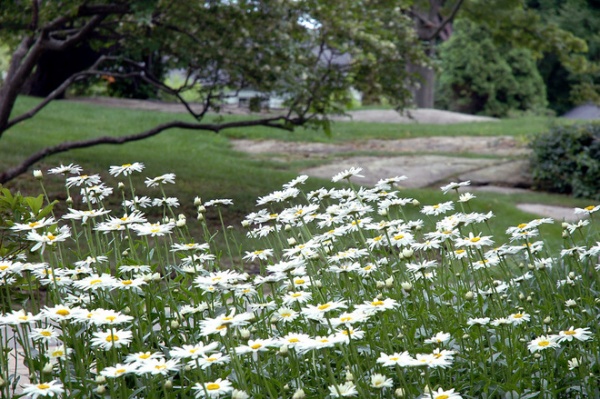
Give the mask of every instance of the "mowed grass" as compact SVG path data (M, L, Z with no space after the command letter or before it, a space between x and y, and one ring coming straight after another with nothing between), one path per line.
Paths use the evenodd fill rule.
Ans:
M101 173L108 185L116 186L117 180L108 176L108 166L141 161L147 166L143 174L134 178L152 177L171 172L177 175L177 189L172 194L180 199L184 209L189 210L196 195L205 200L220 198L233 198L236 206L227 209L224 215L228 224L237 225L243 216L253 211L257 198L278 189L298 174L301 163L285 163L264 159L256 159L231 149L229 138L273 139L303 141L339 142L349 140L380 139L448 135L492 136L497 135L523 136L524 140L547 129L550 124L557 122L546 118L531 117L494 122L448 125L410 125L345 122L334 122L332 135L328 137L321 131L314 131L301 128L292 133L270 128L233 129L217 134L211 132L174 130L164 132L152 138L122 145L101 145L86 149L80 149L51 156L34 167L44 171L59 164L77 163L90 173ZM127 135L143 131L158 124L174 120L192 120L188 115L113 108L71 102L55 101L34 118L15 127L4 134L0 141L0 168L5 169L15 165L35 151L67 141L103 136ZM494 236L502 236L502 229L535 218L515 208L517 202L536 202L573 207L589 205L588 201L576 200L566 196L542 194L501 195L479 192L473 206L479 211L493 210L500 222L494 224ZM29 195L37 195L40 187L29 172L6 185ZM437 188L418 190L407 190L401 195L408 197L428 198L429 204L448 201ZM44 181L51 194L64 192L61 179L48 176ZM333 186L330 182L314 178L307 181L308 189ZM23 111L35 104L36 99L20 98L16 111ZM242 117L227 116L225 121ZM144 190L140 189L139 195L145 195Z

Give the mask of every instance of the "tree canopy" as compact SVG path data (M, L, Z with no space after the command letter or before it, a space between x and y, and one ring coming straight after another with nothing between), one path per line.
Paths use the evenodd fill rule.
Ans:
M39 112L46 104L60 96L72 83L100 75L116 79L138 79L178 99L194 117L195 123L178 121L121 138L101 138L84 142L66 143L40 151L14 168L0 174L0 182L10 180L44 157L55 153L102 143L119 143L153 135L173 127L217 132L232 126L265 125L288 130L307 123L327 128L326 114L342 111L350 98L350 87L387 98L394 105L403 107L411 100L407 85L412 79L406 68L407 62L420 63L423 56L411 19L407 16L402 2L387 0L364 0L348 2L341 0L212 0L197 2L162 0L63 1L35 0L4 2L0 10L0 41L11 47L12 57L7 76L0 88L0 134ZM32 78L41 62L50 55L61 54L65 69L69 69L71 51L85 47L92 54L87 65L78 65L79 70L71 70L38 106L22 115L11 115L17 96ZM219 111L227 96L249 87L265 94L276 94L286 98L287 112L281 115L217 125L201 123L208 111ZM160 74L167 70L177 70L186 78L178 87L168 87ZM191 105L184 100L186 91L194 91L201 104Z

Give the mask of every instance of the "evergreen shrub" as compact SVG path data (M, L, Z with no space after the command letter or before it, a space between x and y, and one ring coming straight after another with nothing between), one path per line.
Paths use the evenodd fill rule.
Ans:
M572 193L574 196L599 200L600 196L600 123L592 123L591 124L564 126L554 126L547 132L536 136L530 145L532 152L531 166L534 183L537 188L548 191L562 193Z

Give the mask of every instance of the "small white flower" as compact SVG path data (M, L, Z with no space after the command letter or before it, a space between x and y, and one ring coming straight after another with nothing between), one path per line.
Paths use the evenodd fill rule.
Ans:
M331 180L332 182L336 182L340 181L344 179L350 179L350 177L363 177L365 176L359 174L363 169L359 167L350 167L352 168L343 171L333 176Z

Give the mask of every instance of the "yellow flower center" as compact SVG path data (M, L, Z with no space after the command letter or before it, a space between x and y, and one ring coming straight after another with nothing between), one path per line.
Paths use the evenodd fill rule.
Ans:
M300 297L303 295L300 293L295 292L291 294L291 297L296 298Z
M51 332L47 330L44 330L40 332L40 336L41 335L45 337L49 337L53 334Z
M139 354L139 358L145 360L151 357L151 354L148 352L145 353L140 355Z
M56 235L55 237L52 233L48 233L47 236L47 238L51 241L55 240L56 239Z
M456 250L455 253L457 254L461 254L467 251L463 249L458 249L460 250Z
M565 333L563 334L568 335L576 335L576 331L572 330L568 330L563 332Z
M480 241L481 238L479 237L472 237L471 239L470 237L470 242L476 243L476 242Z
M518 319L523 318L523 314L517 313L518 314L514 314L513 317L513 318Z
M584 209L588 211L592 211L595 207L594 205L591 205L584 208Z
M547 340L543 340L538 343L538 346L542 347L546 347L546 346L550 345L550 342Z
M210 383L206 385L206 389L209 391L211 391L218 390L220 387L220 385L216 383Z
M400 234L399 234L397 235L396 235L393 237L395 241L396 240L400 240L404 238L404 235Z
M0 265L0 271L3 271L9 268L9 266L7 265Z
M384 305L384 302L380 300L375 301L371 302L371 305L374 306L380 306Z
M59 310L55 312L60 316L68 316L70 313L70 311L66 309L59 309Z
M93 285L101 283L103 281L100 279L95 279L90 281L90 285Z
M375 237L373 240L376 242L377 242L383 239L383 236L380 235L380 236Z
M36 221L28 223L28 225L30 228L34 228L40 225L40 223Z
M123 164L122 166L123 168L127 168L132 166L132 164L128 164L130 163L126 164Z
M117 374L121 374L126 372L126 369L122 368L118 369L116 369L115 372Z
M318 306L319 311L320 310L324 310L328 309L331 305L327 303L328 304L323 304Z
M393 361L395 361L399 360L399 357L393 356L395 357L390 357L389 359Z
M119 337L113 334L110 334L104 339L108 342L115 342L119 340Z
M215 357L210 357L206 359L207 361L212 362L216 361L219 359Z
M440 395L437 395L433 398L436 399L448 399L449 397L448 395L444 394Z
M64 351L60 350L56 350L52 352L51 351L51 356L54 357L62 357L64 355Z
M300 284L304 284L305 282L305 280L303 279L296 279L295 278L294 283L298 285Z
M249 347L254 350L256 350L262 347L262 345L257 343L254 344Z
M131 285L133 283L132 280L125 280L121 282L123 283L121 284L126 285Z
M292 313L290 312L284 312L280 314L282 316L280 317L285 317L285 318L293 316L292 315Z
M265 251L263 250L258 250L254 251L255 256L256 255L259 255L263 253Z
M528 226L527 225L526 223L522 223L517 226L519 229L522 229Z
M341 317L340 320L342 322L347 322L352 320L352 317L348 316L343 316L345 317Z
M106 316L105 319L110 322L114 322L115 321L117 317L113 315L108 315L110 316Z
M301 341L297 338L290 338L289 337L288 342L292 343L296 343Z
M438 204L434 205L433 204L433 209L437 209L441 206Z
M49 384L41 383L43 384L39 384L38 383L37 388L41 390L46 390L50 388L51 386Z

